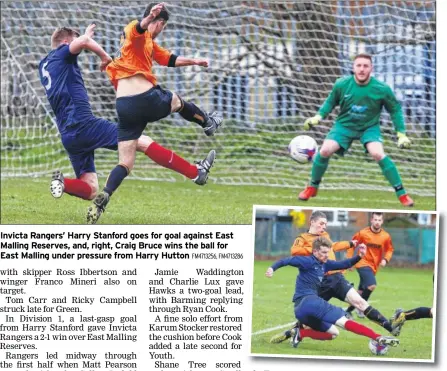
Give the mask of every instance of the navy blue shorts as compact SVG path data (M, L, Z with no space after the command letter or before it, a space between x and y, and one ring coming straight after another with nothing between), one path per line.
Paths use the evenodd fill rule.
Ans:
M334 297L342 301L345 301L346 296L348 292L353 286L347 281L342 273L336 273L334 274L326 275L322 281L319 289L318 294L321 298L327 301Z
M70 161L78 179L83 173L96 172L94 161L94 151L99 148L104 148L112 150L117 150L117 124L104 119L95 117L91 117L83 121L81 125L72 127L61 135L62 142L69 156Z
M119 120L118 127L118 142L137 139L141 136L148 122L154 122L166 117L171 113L172 92L163 89L158 85L141 94L117 98L116 103L116 108Z
M377 284L374 272L373 272L372 268L368 267L360 267L356 269L360 277L359 288L359 290L363 290L367 288L372 285L376 285Z
M342 317L346 314L344 310L329 303L316 295L310 295L305 297L300 301L299 301L295 307L295 317L302 324L309 326L315 330L325 332Z

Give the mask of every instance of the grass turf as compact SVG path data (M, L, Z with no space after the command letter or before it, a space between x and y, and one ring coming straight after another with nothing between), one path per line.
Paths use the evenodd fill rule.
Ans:
M280 205L309 207L311 206L402 209L394 194L390 192L352 191L321 191L317 197L308 202L297 201L297 189L250 186L229 186L210 183L204 187L199 187L189 182L153 182L133 180L126 180L111 200L106 212L100 219L99 224L252 224L252 204ZM85 224L85 214L90 203L67 195L58 200L54 199L49 192L49 180L45 178L3 178L1 184L1 224ZM416 209L435 210L435 199L431 197L415 197ZM101 185L105 179L100 179Z
M275 334L287 329L287 327L266 332L266 330L294 322L293 304L291 300L294 290L297 269L292 267L285 267L277 271L270 280L263 275L272 262L262 261L255 261L254 273L251 349L253 354L264 354L310 356L363 357L371 357L375 359L399 358L404 359L431 359L433 319L421 319L406 322L399 338L401 342L397 348L389 348L388 354L384 356L375 356L369 351L368 344L369 339L340 329L340 334L334 341L318 341L307 338L297 348L293 348L288 341L278 344L270 344L269 340ZM370 304L389 318L399 306L406 310L421 306L432 307L433 299L432 270L417 270L397 268L384 268L377 276L378 286L375 292L371 295ZM387 331L367 319L358 319L354 314L354 319L384 335L388 335ZM349 281L358 284L358 274L354 272L347 272L346 277ZM331 303L345 309L348 305L332 298Z

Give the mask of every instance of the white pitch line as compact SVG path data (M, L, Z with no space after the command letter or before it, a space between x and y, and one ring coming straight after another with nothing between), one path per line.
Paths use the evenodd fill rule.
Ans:
M265 329L252 333L252 336L255 336L267 333L274 331L279 330L283 328L289 327L295 324L296 322L297 321L285 324L270 328ZM378 302L380 301L368 301L368 303L371 303Z
M289 327L295 324L296 322L297 321L282 325L281 325L274 327L258 331L254 333L252 333L252 336L256 336L262 334L267 333L284 328Z

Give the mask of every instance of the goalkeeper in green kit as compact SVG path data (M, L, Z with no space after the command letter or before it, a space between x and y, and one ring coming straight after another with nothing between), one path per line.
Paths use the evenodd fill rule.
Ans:
M372 57L367 54L360 54L355 57L353 65L353 76L343 77L336 81L330 94L320 109L317 115L305 121L304 128L309 130L316 125L332 111L335 106L340 105L340 111L334 125L324 141L319 152L315 157L312 168L310 184L299 194L299 199L305 201L317 195L319 185L328 167L330 157L335 153L342 154L348 150L353 140L358 139L365 147L367 151L378 163L385 177L395 190L397 196L403 206L413 206L414 202L405 191L398 171L394 163L384 152L379 124L381 111L383 106L389 112L397 134L399 148L410 148L411 143L405 133L405 125L401 107L390 87L384 83L371 76L372 68Z

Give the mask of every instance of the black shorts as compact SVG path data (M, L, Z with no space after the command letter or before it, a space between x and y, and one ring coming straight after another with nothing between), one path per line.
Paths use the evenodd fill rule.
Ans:
M336 273L334 274L326 275L322 281L319 289L318 294L321 298L327 301L334 297L341 301L345 301L346 296L348 292L353 286L347 281L342 273Z
M376 281L375 275L372 269L373 268L367 267L369 266L365 266L363 267L357 268L357 271L360 277L359 288L359 290L364 290L370 286L376 286L377 282Z
M137 139L141 136L148 122L154 122L166 117L171 113L172 92L163 89L158 85L141 94L117 98L116 103L116 108L119 120L118 127L118 142Z

